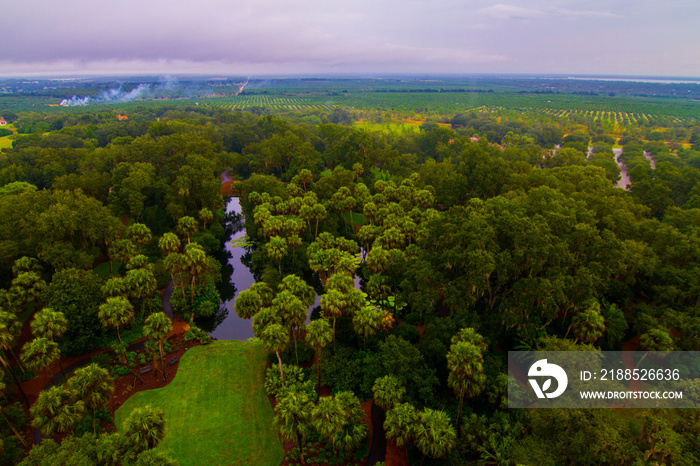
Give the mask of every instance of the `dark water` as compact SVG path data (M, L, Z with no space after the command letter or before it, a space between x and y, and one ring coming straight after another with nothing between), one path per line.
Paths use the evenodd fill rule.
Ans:
M239 293L245 290L255 282L253 275L249 269L242 263L242 257L248 250L243 247L234 247L231 243L246 236L246 232L243 226L243 220L242 215L240 221L233 222L233 229L231 234L224 244L224 249L229 267L223 266L222 275L231 272L227 283L229 290L233 289L233 296L221 303L224 312L220 314L223 318L208 335L220 340L246 340L254 336L250 320L240 319L234 309L234 302ZM241 214L242 212L238 198L232 197L226 205L226 214L232 213ZM222 297L226 297L230 293L222 293ZM228 280L225 275L222 280Z
M226 209L228 225L227 230L230 234L224 244L224 248L221 259L223 263L222 272L224 283L219 290L223 300L220 304L220 311L214 319L209 319L203 322L197 321L198 325L209 332L210 336L219 340L246 340L255 336L252 327L251 320L240 319L234 309L234 303L237 296L255 282L253 274L245 264L244 256L249 252L248 248L232 245L233 242L246 236L241 206L237 197L233 197L227 202ZM313 309L319 305L321 296L317 294L314 303L308 308L307 323ZM360 289L360 276L355 276L355 287Z

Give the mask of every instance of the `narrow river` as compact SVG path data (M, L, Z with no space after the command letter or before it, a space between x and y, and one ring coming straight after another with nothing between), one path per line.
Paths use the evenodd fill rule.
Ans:
M249 269L243 262L242 258L248 252L247 248L236 244L237 240L243 239L246 235L243 221L236 222L237 228L233 229L232 233L224 242L224 252L229 256L227 260L233 270L230 277L222 277L223 281L228 279L230 284L234 287L235 291L232 298L220 303L228 312L221 322L208 335L219 340L246 340L254 336L251 320L240 319L234 309L234 302L240 292L244 291L255 282L253 275ZM241 215L242 211L238 197L232 197L227 201L226 210L227 214L235 213ZM321 295L316 295L314 304L308 307L307 324L312 310L320 304ZM360 278L355 276L355 287L360 289Z

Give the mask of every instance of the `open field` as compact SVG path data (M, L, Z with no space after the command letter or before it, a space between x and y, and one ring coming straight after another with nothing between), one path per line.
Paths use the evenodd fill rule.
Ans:
M134 408L149 404L164 409L166 417L166 437L157 448L161 451L167 452L183 466L201 464L254 465L279 465L283 457L283 449L272 426L273 411L263 388L264 372L266 356L261 344L237 341L216 341L207 346L198 346L185 353L175 378L167 387L136 393L115 413L118 427Z

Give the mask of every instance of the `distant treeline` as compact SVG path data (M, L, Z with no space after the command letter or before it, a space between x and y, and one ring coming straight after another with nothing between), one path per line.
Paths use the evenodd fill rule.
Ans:
M484 89L446 89L442 88L438 89L425 88L421 89L378 89L371 92L384 93L492 93L495 92L491 89L486 90Z

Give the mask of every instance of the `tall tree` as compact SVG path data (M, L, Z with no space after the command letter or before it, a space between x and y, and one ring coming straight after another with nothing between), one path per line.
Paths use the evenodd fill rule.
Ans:
M272 304L275 311L280 317L284 325L289 328L293 338L295 349L296 363L298 366L297 334L299 329L304 325L307 315L307 306L290 291L284 290L278 293L275 297Z
M125 234L126 238L130 240L137 245L140 254L142 246L148 243L152 240L152 233L150 229L145 225L140 223L135 223L127 227Z
M179 252L181 244L179 237L174 233L170 232L166 232L159 240L158 245L163 251L166 257L173 253Z
M486 377L483 371L483 355L487 348L487 344L481 335L472 328L463 328L452 338L450 350L447 354L447 362L450 373L448 377L448 384L459 397L459 402L457 418L457 432L461 434L461 417L464 397L474 398L484 390L486 383Z
M278 264L278 269L281 277L282 274L281 269L281 264L282 260L288 251L287 241L282 236L272 236L269 242L265 246L268 256Z
M306 342L316 353L317 379L318 377L317 388L317 392L320 393L321 381L321 361L322 351L333 339L333 332L327 320L322 318L323 319L317 319L309 323L306 327Z
M418 419L414 427L415 444L422 453L433 458L442 458L454 448L456 444L457 436L455 431L450 422L449 416L444 412L427 408L418 414Z
M282 352L286 349L289 343L289 334L287 329L282 325L275 322L264 327L260 335L256 335L261 339L266 350L275 353L277 357L279 366L281 380L284 381L282 365L280 354Z
M68 387L76 393L77 399L82 401L85 405L86 409L90 410L92 414L92 425L93 433L96 433L96 411L107 404L111 397L114 390L114 380L107 370L93 363L85 367L77 369L74 374L68 381Z
M188 244L190 244L190 237L198 231L198 225L196 220L192 217L188 216L183 216L185 217L180 218L177 224L177 229L180 234L187 236Z
M126 459L132 461L134 457L144 451L153 449L161 442L165 435L165 413L159 408L149 405L145 405L147 406L135 408L124 421L122 426L124 443L127 451L129 452Z
M372 387L372 391L375 404L386 411L393 409L397 405L401 403L406 392L405 388L396 377L389 375L376 379Z
M164 353L163 342L168 336L172 329L172 321L162 312L158 312L150 315L144 322L144 335L150 340L158 343L161 363L161 368L163 375L163 380L166 380L166 376L164 366Z
M194 301L194 290L196 279L202 277L208 269L208 263L206 253L200 245L196 243L186 245L184 254L185 270L190 277L191 305L190 324L193 320L194 312L192 308Z
M366 347L366 338L369 336L373 336L379 332L384 322L385 315L385 311L372 304L366 304L356 311L353 317L353 328L357 334L363 337L363 347Z
M128 324L134 317L134 312L133 307L129 300L123 297L109 297L104 304L100 305L98 316L103 326L115 329L120 343L122 342L119 332L120 328Z
M78 400L75 392L64 385L60 386L54 386L41 392L37 400L30 410L33 419L32 426L38 429L46 436L51 436L59 434L72 432L76 424L83 419L85 410L85 405L82 400Z
M29 408L29 402L25 393L20 383L10 365L10 362L7 356L7 352L11 349L14 338L11 328L12 326L12 322L15 318L14 314L0 310L0 349L3 353L0 353L0 363L4 366L5 371L10 373L26 407Z
M38 337L28 342L24 345L21 357L23 363L31 370L36 370L45 369L50 380L52 377L49 367L60 359L60 351L57 343L42 337Z
M312 432L311 415L313 404L308 394L303 390L288 389L284 391L282 396L278 397L276 401L274 422L281 437L286 441L295 441L300 454L301 463L305 465L304 451L302 441Z
M29 447L29 445L10 418L9 419L1 404L0 407L0 414L11 429L13 433L20 441L25 448ZM3 381L4 377L4 372L0 369L0 393L4 397L5 395L6 385Z
M62 312L47 307L36 313L34 315L31 325L32 333L38 337L43 337L48 339L54 341L61 337L67 330L67 320L65 316Z
M201 209L198 213L199 218L202 222L203 224L203 229L206 230L208 222L212 221L214 217L213 213L206 207Z

